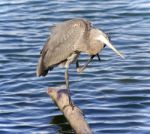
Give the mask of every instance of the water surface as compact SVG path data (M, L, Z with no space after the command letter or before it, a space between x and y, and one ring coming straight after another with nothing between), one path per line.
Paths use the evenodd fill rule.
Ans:
M85 113L87 121L95 134L105 133L106 134L150 134L150 46L150 0L128 0L124 1L120 0L95 0L91 1L67 0L15 0L11 1L7 0L1 0L0 3L0 103L0 134L8 133L13 134L21 133L48 134L67 133L72 132L72 130L62 115L49 97L46 92L48 87L59 86L64 84L64 69L58 68L49 73L47 77L41 78L37 78L35 75L36 66L40 51L49 34L49 29L53 24L74 18L85 18L92 22L94 26L102 29L111 35L111 40L116 47L125 54L126 58L124 61L113 53L110 49L106 47L101 54L101 63L95 58L83 74L76 74L75 64L71 66L70 71L71 94L74 101ZM83 54L80 58L80 61L83 65L89 57Z

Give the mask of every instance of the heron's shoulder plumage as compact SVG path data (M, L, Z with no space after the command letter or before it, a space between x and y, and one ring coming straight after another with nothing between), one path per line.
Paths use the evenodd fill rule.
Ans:
M69 20L62 23L57 24L52 27L52 34L56 34L61 32L59 31L66 32L69 30L69 31L79 29L77 30L81 29L86 30L90 30L91 28L91 24L88 20L84 19L71 19L73 20Z

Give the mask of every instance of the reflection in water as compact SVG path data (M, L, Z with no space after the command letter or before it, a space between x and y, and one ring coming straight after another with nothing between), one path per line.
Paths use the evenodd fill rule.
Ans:
M54 116L51 121L50 124L56 125L60 127L58 131L59 131L60 134L63 134L61 133L66 134L70 134L74 133L71 127L68 123L66 119L63 115L56 115L58 116Z

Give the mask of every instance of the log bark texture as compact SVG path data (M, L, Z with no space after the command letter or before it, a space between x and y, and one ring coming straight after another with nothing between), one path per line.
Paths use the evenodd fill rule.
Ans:
M67 89L50 88L48 90L48 94L57 105L58 107L64 115L73 129L74 129L75 133L80 134L92 134L92 132L90 128L89 127L89 126L85 120L84 115L83 117L83 113L76 105L72 110L72 108L69 104L69 98L67 93Z

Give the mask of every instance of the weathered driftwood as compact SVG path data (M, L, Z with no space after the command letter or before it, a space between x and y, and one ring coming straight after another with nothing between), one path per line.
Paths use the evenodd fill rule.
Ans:
M65 89L49 88L48 90L48 94L57 105L59 108L63 113L66 118L73 129L74 129L75 133L80 134L92 134L92 132L84 118L83 113L76 105L73 110L72 108L69 104L69 99L68 97L67 90Z

